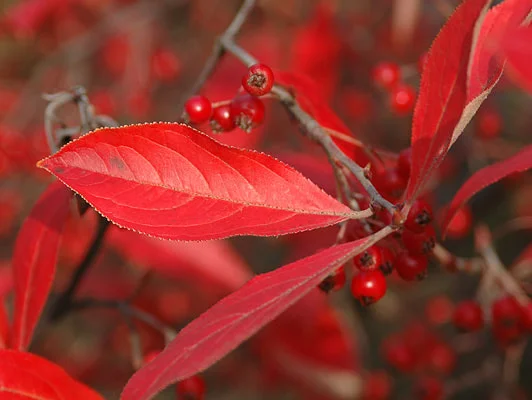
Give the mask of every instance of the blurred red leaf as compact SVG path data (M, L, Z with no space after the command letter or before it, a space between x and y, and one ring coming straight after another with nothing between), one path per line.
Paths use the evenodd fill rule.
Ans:
M424 65L419 94L414 113L412 131L412 164L411 173L406 192L406 204L411 203L420 193L444 158L453 142L457 139L491 89L487 88L473 99L468 98L468 81L469 61L476 38L475 32L482 21L489 1L483 0L466 0L456 10L435 39L429 51Z
M73 193L59 182L53 182L41 196L24 222L16 239L12 264L15 291L13 332L12 337L12 347L21 350L26 349L31 340L33 332L48 296L54 276L61 234L69 213L69 203Z
M72 399L95 400L104 400L101 396L86 386L70 377L63 369L47 360L29 353L12 350L0 350L0 398L12 400L59 400Z
M125 400L138 400L149 399L169 384L186 378L204 370L224 356L312 290L327 276L350 258L362 251L374 242L375 237L368 237L360 240L332 247L311 256L287 265L276 270L256 277L249 281L240 289L223 299L184 328L162 353L151 362L134 374L124 389L121 398Z
M292 168L265 154L226 146L183 124L157 123L97 130L65 146L56 154L40 162L39 165L54 174L113 222L120 226L156 237L179 240L204 240L239 235L251 235L268 236L285 234L332 225L354 216L351 210L325 193L310 181Z
M109 232L108 239L109 243L115 248L127 259L157 271L167 276L182 279L193 279L197 282L213 284L220 288L225 293L235 290L251 278L252 274L245 263L226 241L181 242L165 241L136 234L136 233L119 229L113 229Z
M444 216L442 224L442 232L446 231L450 222L455 215L458 209L464 205L468 200L481 190L494 183L516 172L521 172L532 168L532 145L526 147L512 157L481 169L474 173L461 187L452 200Z

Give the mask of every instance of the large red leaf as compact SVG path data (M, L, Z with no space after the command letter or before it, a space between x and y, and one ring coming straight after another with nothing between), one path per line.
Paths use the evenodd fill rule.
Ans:
M532 168L532 145L526 147L512 157L481 169L473 174L461 187L452 200L447 210L442 223L442 231L446 230L449 223L455 215L458 209L462 206L472 197L481 190L511 174L517 172L521 172Z
M41 196L24 222L16 239L12 264L15 290L14 320L13 324L12 343L13 348L22 350L26 349L31 340L33 332L49 294L54 276L61 234L69 212L69 203L72 195L71 191L59 182L53 182Z
M161 354L135 374L126 385L122 394L124 400L142 400L151 398L169 384L186 378L204 370L224 356L308 293L329 274L349 259L389 233L389 227L375 235L360 240L329 248L314 255L287 265L272 272L257 276L248 282L240 289L223 299L183 329Z
M435 169L441 164L453 141L457 139L491 89L487 88L473 99L468 99L468 74L472 49L489 0L466 0L456 10L442 29L431 46L423 70L419 94L414 113L412 131L412 164L411 173L406 192L406 203L411 203L419 194L430 179Z
M70 377L63 369L47 360L29 353L12 350L0 350L0 398L7 400L69 400L73 399L94 400L104 400L101 396L91 389Z
M161 238L180 240L206 240L238 235L254 235L265 236L286 234L331 225L356 216L351 210L328 195L294 169L265 154L226 146L183 124L157 123L96 130L65 146L56 154L40 162L40 166L50 171L89 202L92 206L117 225Z

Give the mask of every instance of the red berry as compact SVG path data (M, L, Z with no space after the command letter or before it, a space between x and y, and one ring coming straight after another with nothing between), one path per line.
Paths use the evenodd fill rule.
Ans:
M483 139L491 139L499 136L501 132L502 127L502 123L500 115L497 111L488 108L479 110L476 121L476 135Z
M231 114L233 117L234 123L244 131L249 132L254 128L263 122L265 115L265 108L263 102L259 99L248 94L242 94L244 95L239 95L233 99L230 106Z
M152 55L151 64L152 71L154 76L158 79L165 82L174 80L179 76L181 69L181 63L178 57L171 50L165 49L160 49L155 51Z
M210 101L207 97L200 95L196 95L187 100L185 104L185 110L187 118L189 122L197 124L205 122L211 117L212 111L212 105Z
M215 107L213 111L210 123L211 124L211 128L215 133L222 132L228 132L232 130L236 127L233 117L231 113L231 108L229 104Z
M381 257L380 262L377 266L378 269L386 276L390 275L393 272L394 266L395 257L392 251L388 248L384 247L380 247L380 253Z
M470 207L466 205L457 210L456 214L449 223L447 229L447 237L454 239L459 239L463 238L468 235L471 229L473 219L472 214Z
M442 325L450 321L452 317L453 311L453 305L451 301L448 296L444 295L440 295L432 298L428 300L425 309L425 314L427 321L434 325Z
M361 271L365 271L377 269L381 262L381 252L379 246L372 246L361 253L354 257L353 262L356 268L357 268Z
M389 375L386 371L373 371L364 376L364 384L361 398L364 400L386 400L390 397L391 393L391 388L392 384L391 379Z
M326 293L330 292L331 290L334 291L340 290L345 285L346 279L346 274L343 266L336 271L332 274L325 278L318 286L319 289Z
M393 111L398 115L402 115L410 113L413 109L415 104L416 96L416 91L412 87L407 85L402 84L395 87L390 93L390 106Z
M444 393L443 383L440 379L430 376L426 376L419 379L416 383L414 391L415 393L415 399L422 400L439 400L443 399Z
M404 227L409 230L416 233L420 233L424 231L428 225L432 222L433 216L432 207L426 202L422 200L418 199L413 203L406 219L404 223Z
M453 322L456 327L461 330L471 332L480 330L483 326L484 322L484 318L482 309L478 303L472 300L463 301L456 305L453 316Z
M270 92L274 82L274 76L272 71L270 67L264 64L255 64L249 68L247 72L244 76L242 80L242 85L245 90L250 94L254 96L261 96L266 94Z
M386 292L386 280L382 272L375 270L370 271L361 272L353 277L351 285L351 291L354 297L361 302L362 305L366 306L374 303L383 297Z
M205 395L205 382L201 377L196 375L188 378L182 381L178 382L177 387L178 400L203 400Z
M393 337L386 340L383 345L383 357L391 366L402 372L411 372L416 366L416 357L410 348L399 338Z
M496 300L492 303L491 309L492 313L492 321L493 325L497 325L505 327L514 327L520 325L521 321L522 314L522 310L519 304L516 299L512 296L507 295Z
M449 375L454 369L456 365L456 355L453 349L449 345L440 342L430 346L426 355L426 362L427 366L435 372L444 375Z
M407 182L398 171L398 168L389 168L378 171L373 178L373 182L376 188L386 197L390 199L396 199L400 198L403 192L406 187Z
M412 255L406 252L404 252L397 257L395 261L395 268L397 272L402 279L407 281L411 281L417 279L419 280L424 278L426 276L428 264L428 259L424 256L420 256Z
M372 76L374 83L384 88L389 90L396 86L399 81L401 77L400 67L396 63L388 62L381 62L374 67L372 71Z
M411 169L412 159L412 151L411 146L401 151L398 158L397 163L397 169L399 173L403 178L406 182L409 178Z
M416 233L411 231L405 228L402 233L402 240L404 245L408 252L412 255L426 255L430 253L435 246L436 240L436 234L434 229L432 225L428 225L424 231L420 233Z

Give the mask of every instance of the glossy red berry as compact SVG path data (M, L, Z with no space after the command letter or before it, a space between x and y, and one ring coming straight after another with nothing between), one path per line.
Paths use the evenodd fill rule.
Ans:
M449 223L447 229L447 237L454 239L459 239L463 238L468 235L471 230L472 223L473 219L472 213L470 207L466 205L457 210L455 215Z
M351 293L362 305L366 306L374 303L383 297L386 292L386 280L383 274L378 270L371 270L373 271L361 272L354 276L351 285Z
M407 182L399 172L397 168L388 168L376 172L373 178L373 182L375 186L383 195L389 199L395 200L400 198L403 192L406 187Z
M435 377L430 376L426 376L421 378L416 382L414 390L414 399L419 400L442 400L444 397L444 391L443 382L439 379Z
M412 87L408 85L400 84L393 89L390 93L389 99L391 108L396 114L400 115L404 115L410 113L413 109L415 104L416 96L416 91Z
M231 108L229 104L221 105L214 108L212 114L210 122L212 130L217 133L222 132L228 132L232 130L236 127L233 117L231 113Z
M345 269L342 265L337 271L325 278L317 287L325 293L329 293L331 291L335 291L339 290L344 287L346 280L346 276Z
M242 85L245 90L250 94L254 96L261 96L266 94L270 92L274 82L274 77L273 72L270 67L264 64L255 64L249 68L247 72L244 76L242 80Z
M402 233L402 239L403 243L409 254L414 255L425 255L430 254L435 246L436 242L436 234L434 229L432 225L428 225L422 233L416 233L411 231L405 228Z
M404 227L412 232L419 233L423 232L432 221L433 219L433 214L432 207L426 202L420 199L414 201L406 219L404 223Z
M479 304L475 301L471 300L467 300L461 302L456 305L453 315L453 323L458 330L469 332L477 331L482 328L484 324L484 320L483 311Z
M263 102L258 98L245 93L234 98L231 103L230 109L235 125L239 127L246 132L249 132L263 122L265 115L265 108Z
M412 150L410 147L401 151L398 158L397 163L397 169L399 173L403 178L406 182L409 178L411 169L412 159Z
M196 375L181 381L177 383L177 394L179 400L203 400L205 396L205 383L202 377Z
M186 119L190 122L197 124L202 123L208 121L211 116L212 112L212 105L209 99L204 96L200 95L196 95L187 100L185 104Z
M425 307L425 314L427 321L434 325L442 325L448 322L452 319L454 308L453 304L448 296L444 295L439 295L441 296L436 296L428 300Z
M412 255L406 252L399 254L395 261L395 268L398 274L403 280L410 281L418 279L418 280L422 279L426 276L428 264L428 259L424 256L420 256Z
M361 398L364 400L386 400L390 397L392 389L392 382L389 374L385 371L373 371L364 376L364 384Z
M395 63L389 62L383 62L376 64L372 71L372 76L374 83L381 87L389 90L396 86L401 78L401 74L399 66Z
M367 271L377 269L381 262L381 252L379 246L372 246L353 258L353 262L356 268L362 271Z

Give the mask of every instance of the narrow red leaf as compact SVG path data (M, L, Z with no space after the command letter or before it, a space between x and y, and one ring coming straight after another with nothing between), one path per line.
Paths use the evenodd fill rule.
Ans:
M491 8L484 19L477 38L473 55L469 67L468 90L468 101L472 101L488 88L495 84L502 70L505 58L501 53L501 47L505 37L510 36L513 31L520 25L531 10L531 6L529 0L505 0L505 1Z
M0 350L0 398L4 399L21 400L61 400L72 399L95 400L104 400L101 396L86 386L70 377L62 368L45 359L29 353L12 350Z
M487 89L473 99L468 99L468 74L472 50L489 0L465 0L456 10L435 39L428 53L423 72L419 94L414 113L412 131L412 167L406 193L406 204L411 203L420 193L444 158L453 142L461 133L491 89Z
M349 259L389 233L388 228L370 237L329 248L321 252L287 265L272 272L260 275L247 282L244 286L219 302L184 328L158 357L134 374L124 389L121 398L125 400L140 400L149 399L169 384L186 378L204 370L224 356L308 293L329 274Z
M479 170L472 175L462 186L453 198L447 211L443 219L442 226L442 231L445 232L450 222L455 215L458 209L462 206L472 197L481 190L490 185L502 179L515 172L521 172L532 168L532 145L526 147L513 156L509 158Z
M26 349L31 340L33 332L49 294L54 276L57 257L62 230L69 212L69 203L72 195L71 191L59 182L53 182L41 196L24 222L16 239L12 264L15 290L14 317L12 339L12 347L21 350Z
M172 123L156 123L97 130L65 146L57 153L39 163L87 200L93 207L119 226L157 237L178 240L205 240L240 235L268 236L285 234L328 226L356 216L354 212L325 193L309 180L287 165L265 154L226 146L185 125Z

